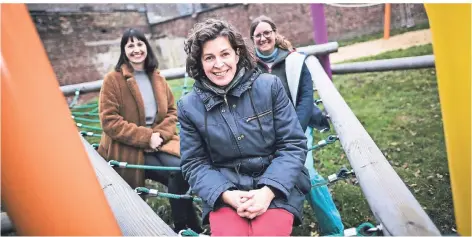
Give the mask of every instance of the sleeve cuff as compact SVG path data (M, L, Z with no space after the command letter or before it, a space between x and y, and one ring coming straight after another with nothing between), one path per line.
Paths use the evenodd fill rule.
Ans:
M276 196L281 198L288 199L289 194L290 194L288 190L282 185L278 182L274 180L267 178L261 178L263 179L259 180L258 185L259 187L268 186L269 186ZM278 191L274 191L274 189L276 190Z
M273 192L275 198L283 198L283 195L281 191L276 188L273 187L269 185L266 186Z
M236 188L235 185L229 182L225 182L225 183L219 186L211 195L208 201L207 202L208 205L213 209L216 202L222 194L225 191L231 188Z
M141 145L143 145L143 148L150 148L150 141L153 133L152 129L148 128L144 128L146 129L144 135L145 133L144 137L145 136L143 140L145 142Z
M163 140L164 143L170 140L174 134L170 132L160 129L155 129L154 132L159 132L160 135Z

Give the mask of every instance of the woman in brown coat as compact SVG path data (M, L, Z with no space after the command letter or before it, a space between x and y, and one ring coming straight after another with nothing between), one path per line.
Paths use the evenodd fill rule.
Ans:
M165 79L158 70L158 61L144 35L135 29L128 29L123 35L121 41L121 54L114 71L110 72L105 76L99 99L100 120L103 130L102 138L98 150L99 154L107 160L115 160L139 165L170 166L176 167L180 166L180 149L179 138L176 132L177 113L175 108L173 95ZM132 188L144 185L144 180L149 178L168 186L169 193L180 194L185 194L189 187L188 183L184 180L181 172L157 171L137 169L118 169L116 170ZM198 232L202 232L191 200L175 199L170 199L175 231L190 228Z

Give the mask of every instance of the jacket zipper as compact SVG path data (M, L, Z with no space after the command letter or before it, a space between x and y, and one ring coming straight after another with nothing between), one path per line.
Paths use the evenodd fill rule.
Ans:
M227 106L229 106L227 100L226 93L224 96L224 100Z
M241 148L236 136L234 135L237 134L238 134L238 127L230 108L230 107L227 100L227 95L225 94L224 93L223 98L225 102L228 107L228 112L231 116L232 122L233 120L236 127L236 133L235 132L231 127L229 121L230 118L226 118L223 114L222 116L225 121L227 124L230 130L233 135L233 137L235 141L240 155L242 155Z
M250 116L252 117L247 118L246 122L249 122L257 118L259 118L268 114L272 113L272 111L267 111L265 112L255 116Z

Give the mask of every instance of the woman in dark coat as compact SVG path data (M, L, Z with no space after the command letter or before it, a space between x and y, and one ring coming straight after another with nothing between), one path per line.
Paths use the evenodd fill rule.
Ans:
M252 50L248 49L240 33L225 21L209 19L194 26L185 44L185 50L187 54L187 73L195 79L194 89L178 102L178 117L181 124L181 165L184 176L196 194L204 200L203 218L205 223L209 222L212 235L243 235L247 236L274 235L290 235L293 226L301 223L303 202L306 194L310 188L310 181L304 165L307 150L305 137L294 110L281 82L276 76L261 73L255 66L255 60Z
M299 121L309 140L312 144L312 127L320 127L329 128L329 123L319 110L313 103L313 87L312 76L305 62L306 55L296 52L290 42L281 35L280 35L274 22L268 17L263 15L254 19L251 24L249 33L254 44L257 57L257 66L264 72L270 73L280 78L287 94L295 108ZM314 209L314 214L319 224L322 235L337 235L343 233L344 227L339 213L330 194L327 186L313 187L307 198ZM320 183L325 182L324 178L315 171L313 164L313 159L311 151L307 156L306 163L311 179L312 184L316 186Z

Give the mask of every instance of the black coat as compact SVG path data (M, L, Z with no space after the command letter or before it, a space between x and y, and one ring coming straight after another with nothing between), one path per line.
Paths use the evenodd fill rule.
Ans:
M302 70L300 75L299 82L297 97L297 101L292 101L292 104L294 104L295 108L298 118L304 132L306 130L313 115L314 110L313 99L313 87L312 76L306 64L303 62ZM279 52L271 68L268 67L260 58L257 62L257 67L265 73L269 73L275 75L281 79L285 90L291 101L290 92L286 76L285 64L285 60L291 52L285 50L279 49L278 48Z

